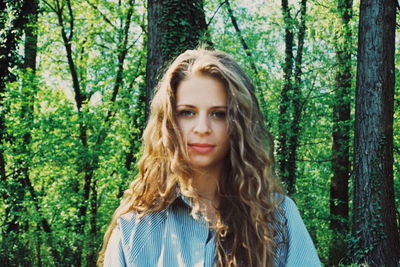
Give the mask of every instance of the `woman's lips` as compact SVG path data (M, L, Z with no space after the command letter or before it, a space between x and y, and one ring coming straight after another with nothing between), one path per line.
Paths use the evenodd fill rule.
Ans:
M211 152L214 148L214 145L202 143L193 143L188 146L193 150L200 153L207 153Z

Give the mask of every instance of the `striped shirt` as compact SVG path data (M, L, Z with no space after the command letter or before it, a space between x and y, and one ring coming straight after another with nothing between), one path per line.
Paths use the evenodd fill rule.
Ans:
M112 233L105 252L104 267L118 267L127 266L144 267L161 266L170 267L179 266L198 267L202 266L207 267L215 266L216 256L215 237L213 231L209 229L208 224L202 217L195 219L191 216L191 203L186 197L180 196L166 209L159 212L148 214L138 219L133 211L121 216L118 220L117 224ZM285 196L281 204L282 209L285 215L278 215L279 219L283 221L286 231L279 230L275 240L277 248L274 266L303 267L321 266L315 247L296 206L290 198ZM283 242L283 232L285 236L286 242Z

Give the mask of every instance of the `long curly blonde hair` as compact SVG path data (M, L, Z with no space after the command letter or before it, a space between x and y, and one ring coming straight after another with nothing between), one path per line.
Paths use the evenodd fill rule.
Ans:
M199 197L191 186L190 180L194 173L177 121L175 111L175 93L180 82L194 75L206 75L219 80L224 84L228 98L228 110L227 115L230 143L230 147L223 176L219 179L218 191L220 199L218 210L221 222L214 227L217 252L217 266L272 266L276 247L274 243L278 221L276 213L279 203L274 193L283 193L275 173L273 150L273 141L264 124L252 83L240 66L226 53L218 51L198 49L186 51L176 58L167 70L157 89L151 104L149 121L143 135L143 152L138 164L138 175L125 193L120 205L116 210L104 238L103 246L98 259L98 265L102 266L105 251L112 232L120 216L134 210L139 217L166 209L176 197L178 190L185 190L194 203L198 203Z

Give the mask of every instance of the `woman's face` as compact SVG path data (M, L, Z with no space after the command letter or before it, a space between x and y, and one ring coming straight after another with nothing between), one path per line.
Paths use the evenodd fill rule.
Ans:
M176 112L179 125L181 132L188 147L188 152L192 164L196 167L203 169L208 169L221 168L229 150L229 138L227 118L227 96L226 91L223 85L219 80L206 76L194 76L181 82L178 86L176 93Z

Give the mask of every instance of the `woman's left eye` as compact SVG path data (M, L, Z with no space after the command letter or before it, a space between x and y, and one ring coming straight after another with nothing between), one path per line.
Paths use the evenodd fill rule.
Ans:
M211 114L211 116L217 118L221 119L225 119L226 117L226 112L224 111L213 111Z
M194 115L194 112L190 110L182 110L178 112L178 116L185 116L183 117L192 116Z

